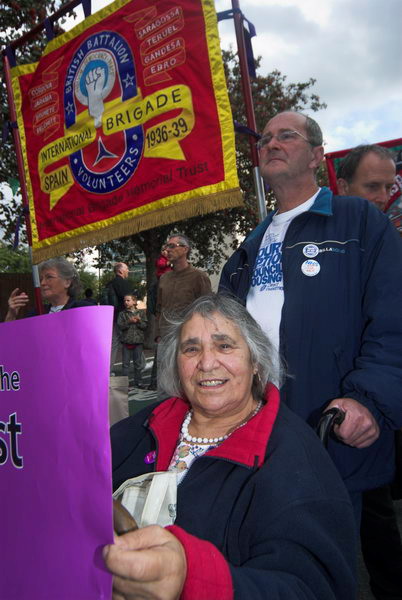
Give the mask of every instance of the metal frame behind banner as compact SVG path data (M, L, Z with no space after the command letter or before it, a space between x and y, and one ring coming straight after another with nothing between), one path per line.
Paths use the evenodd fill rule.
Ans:
M22 149L20 137L17 125L16 109L11 81L11 68L16 65L15 50L20 48L33 39L44 32L49 41L54 38L53 24L78 6L82 5L85 17L91 16L91 0L72 0L20 37L9 44L2 52L3 61L13 136L17 159L18 172L20 180L23 206L26 223L29 250L32 263L32 233L28 199L22 155ZM244 18L239 6L239 0L231 0L239 59L242 88L244 98L247 124L251 131L256 132L256 123L252 97L249 72L246 53L244 29ZM264 187L259 167L259 159L254 136L250 134L249 140L255 190L258 205L259 219L261 222L267 215ZM36 265L32 265L32 269L35 294L35 303L38 314L43 314L43 306L41 296L38 269Z
M8 99L10 117L12 125L13 140L16 152L17 163L22 197L23 211L25 219L29 250L32 268L32 273L34 290L35 304L36 310L38 314L43 314L44 310L42 301L40 288L39 273L37 265L32 264L32 233L29 209L29 204L24 173L21 143L18 129L16 123L17 118L14 99L12 91L11 80L11 70L9 58L5 52L3 55L3 63Z
M244 19L240 9L239 0L232 0L233 15L238 49L240 68L242 87L246 111L247 125L252 131L256 132L256 123L247 60L245 45L244 28ZM259 159L254 137L249 134L249 142L255 188L260 222L264 220L267 215L267 211L265 197L263 181L260 173L259 164Z
M9 114L13 136L14 145L16 151L17 165L21 189L23 208L25 219L30 256L32 267L32 272L36 310L38 314L43 314L44 310L41 294L38 267L32 263L32 233L30 216L29 211L29 204L24 171L21 142L17 124L17 118L14 98L11 81L11 68L16 65L15 50L21 47L39 35L44 31L49 42L54 37L53 24L72 10L79 5L82 5L85 17L88 17L91 13L91 0L72 0L15 41L10 43L2 52L3 63L9 108Z

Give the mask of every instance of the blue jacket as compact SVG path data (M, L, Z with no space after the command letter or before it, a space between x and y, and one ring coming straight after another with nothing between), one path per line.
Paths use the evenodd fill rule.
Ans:
M258 414L221 444L194 461L177 490L177 518L170 530L183 544L187 560L187 576L181 600L279 600L285 598L289 600L355 600L355 538L354 517L347 494L336 470L313 432L295 415L284 406L279 407L279 394L275 387L269 385L266 398L267 402ZM182 422L190 405L180 398L171 398L156 406L152 406L114 425L111 429L114 489L129 478L148 472L166 470L176 447ZM156 461L149 465L152 455Z
M402 427L402 242L389 220L373 205L359 198L333 196L329 188L322 188L310 210L294 218L287 231L282 250L284 297L280 329L280 350L286 364L288 376L281 392L282 400L313 427L321 412L333 398L351 397L365 405L377 419L381 429L380 437L370 448L354 449L333 438L329 444L329 450L350 492L378 487L392 480L394 471L394 435L392 429ZM262 238L273 217L271 213L247 238L226 264L222 272L219 290L236 296L245 302L250 285L253 268ZM303 252L307 244L314 244L319 251L315 259L321 267L317 275L309 277L303 274L301 266L308 258Z

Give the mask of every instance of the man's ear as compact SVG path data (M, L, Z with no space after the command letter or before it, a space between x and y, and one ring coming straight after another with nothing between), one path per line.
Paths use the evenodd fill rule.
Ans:
M339 178L337 179L337 183L338 191L339 195L349 195L349 186L348 182L344 179L343 178Z
M317 169L321 164L324 158L324 150L323 146L315 146L317 147L312 147L313 158L310 164L310 167Z

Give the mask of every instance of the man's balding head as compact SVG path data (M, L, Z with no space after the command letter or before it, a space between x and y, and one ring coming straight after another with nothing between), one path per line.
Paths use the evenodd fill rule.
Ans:
M122 277L123 279L128 278L129 272L128 265L122 262L119 262L114 265L114 273L118 276Z
M264 129L263 134L259 142L260 166L262 176L273 188L284 185L310 189L315 186L315 172L323 160L322 133L320 127L314 120L301 113L286 110L270 119Z

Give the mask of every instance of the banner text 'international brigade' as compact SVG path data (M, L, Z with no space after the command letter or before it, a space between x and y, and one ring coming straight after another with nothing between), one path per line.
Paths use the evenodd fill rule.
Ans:
M396 173L395 182L392 188L390 200L386 212L387 216L402 235L402 138L381 142L377 144L388 148L393 156L396 164ZM343 158L349 153L351 149L347 149L326 154L325 156L328 174L329 184L334 193L338 193L336 173Z
M151 4L145 0L118 0L51 42L38 63L15 67L13 71L13 89L19 115L18 122L23 148L25 175L29 197L33 236L34 262L72 250L178 220L241 204L236 167L232 117L226 89L213 0L162 0Z

